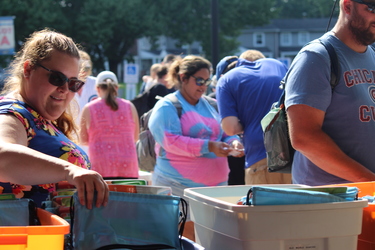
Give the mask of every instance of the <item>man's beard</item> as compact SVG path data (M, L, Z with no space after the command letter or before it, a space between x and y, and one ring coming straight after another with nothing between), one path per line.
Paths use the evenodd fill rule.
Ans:
M369 23L367 28L366 23L363 17L359 15L356 9L354 9L353 12L352 18L349 22L349 30L350 30L352 34L354 39L360 44L366 46L374 43L375 41L375 35L371 30L371 29L375 29L373 26L372 28L373 23Z

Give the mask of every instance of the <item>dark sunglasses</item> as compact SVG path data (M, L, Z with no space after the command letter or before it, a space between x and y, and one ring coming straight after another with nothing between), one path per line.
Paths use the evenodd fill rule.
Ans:
M368 7L368 11L375 14L375 3L368 3L361 0L353 0L351 1L357 2L357 3L366 5Z
M211 85L209 84L213 81L210 79L205 80L202 78L193 76L192 74L191 77L193 77L196 81L196 85L199 86L206 86Z
M50 72L49 79L48 78L49 83L55 86L59 87L63 86L67 81L68 85L68 89L73 92L77 92L81 89L84 84L84 82L75 78L68 78L62 73L58 71L51 70L47 68L40 64L36 64L36 65L41 67L46 70Z

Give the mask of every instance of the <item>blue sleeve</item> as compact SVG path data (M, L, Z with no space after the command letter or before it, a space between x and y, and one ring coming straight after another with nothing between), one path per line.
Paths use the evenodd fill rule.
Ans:
M234 116L238 117L238 112L236 104L236 101L235 90L232 90L232 83L230 83L228 79L224 74L219 80L217 84L216 90L217 94L216 95L218 104L219 112L221 120L226 117L230 116Z
M316 51L307 50L307 49L299 53L293 62L287 79L286 90L286 96L285 103L287 108L292 105L299 104L304 104L323 111L326 111L331 102L332 90L330 84L330 63L328 53L322 45L317 44Z

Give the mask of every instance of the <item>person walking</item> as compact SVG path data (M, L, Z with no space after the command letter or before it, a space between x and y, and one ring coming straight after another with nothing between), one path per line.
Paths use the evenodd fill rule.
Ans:
M93 170L97 171L106 179L135 178L139 178L138 160L135 146L135 142L138 140L139 128L138 114L134 106L130 101L117 97L118 85L118 81L116 76L113 72L107 71L100 72L96 79L96 87L99 98L85 105L83 109L80 127L80 143L88 146L88 151Z

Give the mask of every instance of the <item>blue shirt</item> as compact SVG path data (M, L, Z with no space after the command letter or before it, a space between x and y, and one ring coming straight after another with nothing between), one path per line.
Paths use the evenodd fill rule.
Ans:
M243 142L245 149L246 168L263 159L266 158L266 152L263 140L263 132L260 121L269 111L273 103L278 100L282 92L279 88L280 82L287 70L286 66L278 60L270 58L265 58L251 62L244 59L239 59L235 68L231 70L220 78L217 85L217 97L219 112L221 119L230 116L237 116L244 129Z
M338 85L332 90L330 84L330 60L327 50L319 43L312 43L301 50L292 63L286 87L286 108L298 104L303 104L324 111L325 115L322 126L322 130L329 135L344 153L375 173L375 156L374 152L375 142L375 53L370 47L363 53L355 52L329 32L322 37L329 40L335 49L338 57L340 73ZM312 185L319 185L345 183L348 181L328 173L314 164L297 150L293 159L292 173L293 183Z

